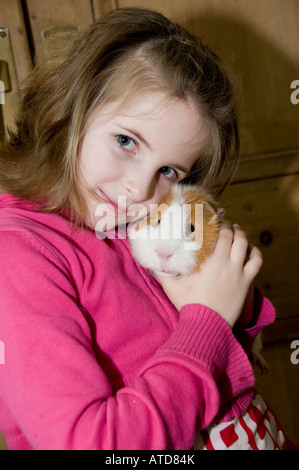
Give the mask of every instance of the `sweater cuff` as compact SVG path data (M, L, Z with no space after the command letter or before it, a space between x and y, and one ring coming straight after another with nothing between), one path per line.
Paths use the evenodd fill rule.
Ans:
M259 288L255 285L255 296L254 311L253 320L248 328L244 329L236 327L233 330L236 338L243 348L247 354L250 354L254 340L261 330L269 325L275 321L275 309L271 302L265 297L263 295Z
M169 355L182 357L208 371L216 383L220 393L222 404L243 392L254 384L254 379L252 367L243 349L234 336L231 329L225 320L218 314L209 308L198 304L191 304L183 307L180 312L180 318L176 328L170 336L167 342L159 348L158 355Z

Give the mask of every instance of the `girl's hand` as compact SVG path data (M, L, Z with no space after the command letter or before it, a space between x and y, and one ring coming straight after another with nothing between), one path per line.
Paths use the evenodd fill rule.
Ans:
M224 318L232 328L240 316L244 303L253 280L258 273L262 265L262 255L259 249L250 245L245 234L236 223L232 228L225 226L221 228L215 250L198 272L189 276L169 277L160 277L158 278L166 294L170 299L179 311L186 304L202 304L212 309Z

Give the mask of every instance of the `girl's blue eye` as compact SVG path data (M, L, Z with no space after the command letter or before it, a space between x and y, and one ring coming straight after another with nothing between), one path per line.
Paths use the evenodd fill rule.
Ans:
M174 179L177 175L174 169L170 167L166 166L163 167L159 169L161 170L159 170L162 175L170 179Z
M127 137L129 136L122 135L118 135L117 138L119 145L127 150L131 151L134 150L134 149L136 145L132 138Z

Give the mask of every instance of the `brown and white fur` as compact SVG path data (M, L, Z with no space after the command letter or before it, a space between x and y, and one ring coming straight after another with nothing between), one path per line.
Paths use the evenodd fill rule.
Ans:
M180 185L176 183L166 198L150 212L146 218L139 221L128 229L128 235L131 243L132 253L142 266L157 274L167 276L188 275L198 270L212 252L217 241L221 220L225 212L221 209L217 210L215 201L207 194L195 186Z

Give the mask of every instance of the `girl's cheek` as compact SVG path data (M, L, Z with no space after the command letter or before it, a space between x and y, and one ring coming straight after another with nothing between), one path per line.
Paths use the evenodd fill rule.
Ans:
M125 160L122 155L121 149L118 149L112 146L107 149L103 156L100 160L100 164L98 170L101 173L106 175L110 173L111 177L117 176L123 172L125 168Z

